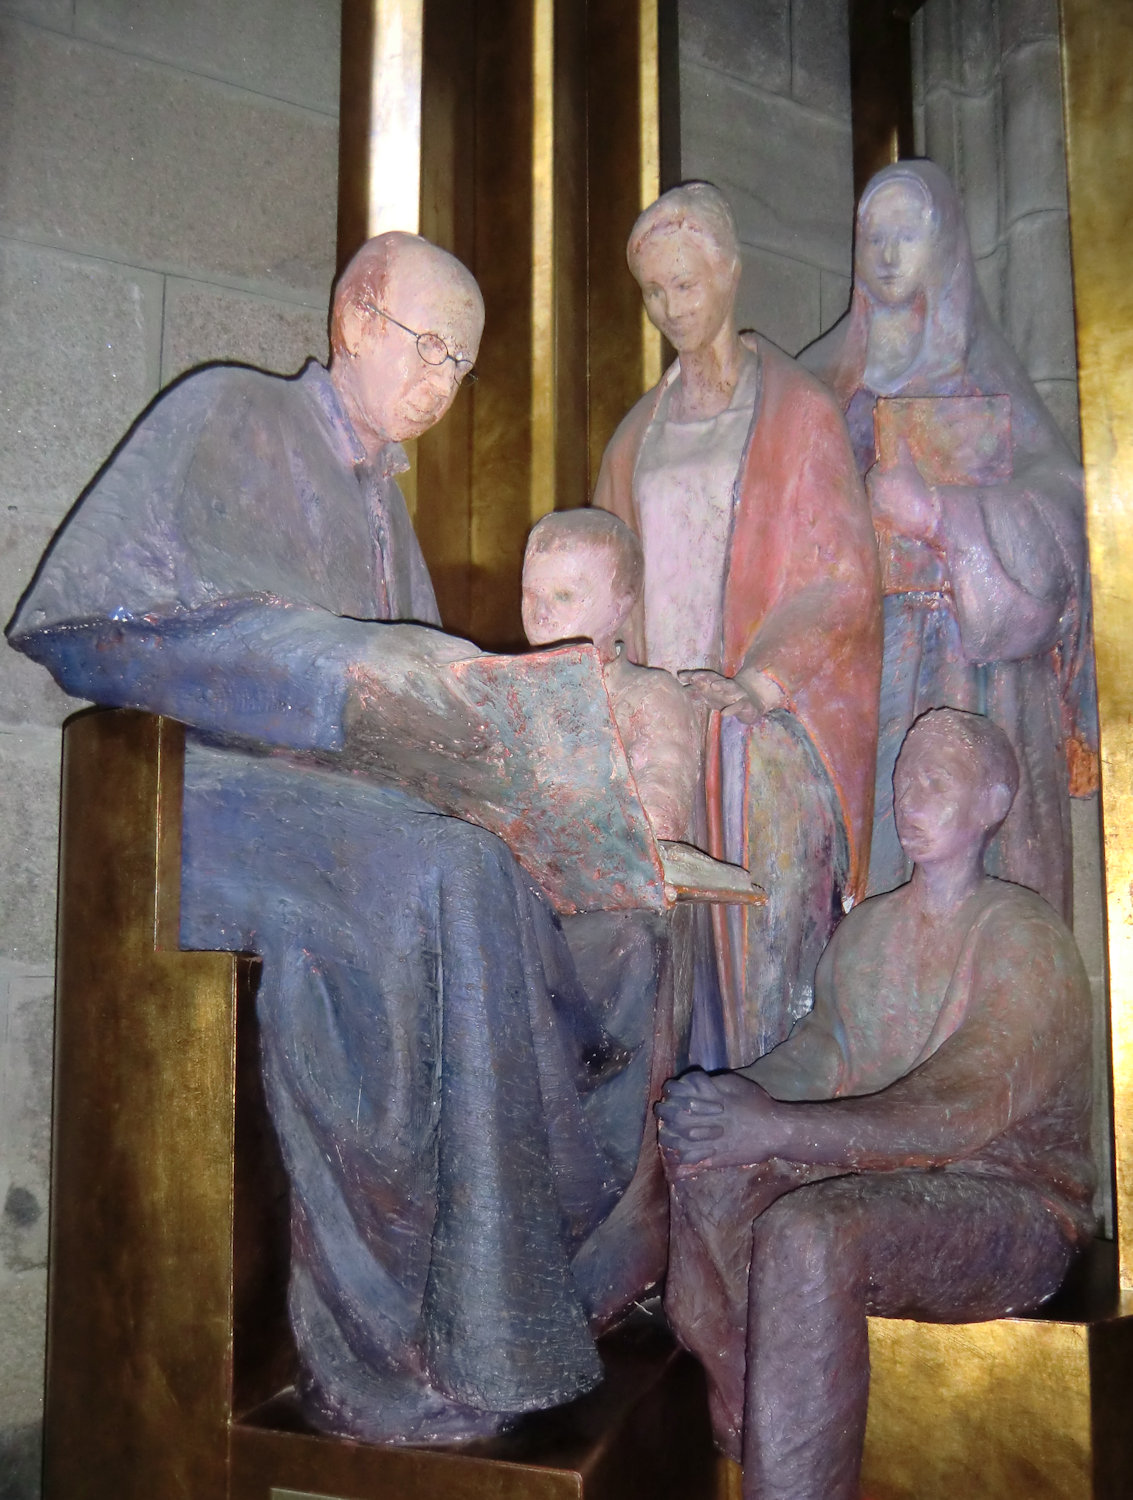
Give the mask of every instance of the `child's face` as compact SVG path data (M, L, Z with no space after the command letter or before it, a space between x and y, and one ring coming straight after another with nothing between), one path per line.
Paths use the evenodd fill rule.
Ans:
M624 602L613 596L609 562L601 549L583 544L562 543L529 551L524 562L522 585L522 620L527 639L534 647L577 638L602 640L622 623L625 613Z

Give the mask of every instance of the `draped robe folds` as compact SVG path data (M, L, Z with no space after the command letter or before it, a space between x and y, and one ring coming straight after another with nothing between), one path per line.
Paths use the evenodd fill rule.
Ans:
M851 1116L840 1117L840 1158L707 1169L673 1182L672 1245L665 1308L681 1340L702 1358L709 1375L715 1428L719 1442L738 1459L751 1319L765 1330L758 1356L766 1380L799 1368L818 1405L857 1383L868 1385L865 1312L946 1321L984 1320L1036 1305L1056 1290L1074 1253L1092 1236L1095 1170L1090 1149L1092 1043L1088 983L1072 936L1048 904L1030 891L988 877L935 934L934 950L957 954L941 988L920 993L899 912L909 887L867 900L843 921L818 967L815 1006L782 1045L744 1071L777 1099L798 1101L856 1100L866 1113L870 1141L883 1133L886 1149L856 1144ZM781 1271L808 1306L794 1307L794 1322L758 1307L752 1229L766 1221L769 1236L756 1235L756 1252L793 1220L805 1238L808 1223L828 1223L832 1261L871 1266L851 1297L860 1325L838 1349L823 1343L824 1303L841 1296L816 1270L823 1260L795 1247L796 1263L758 1268L770 1285ZM802 1446L807 1413L796 1409L794 1439ZM815 1348L799 1338L799 1324L810 1330Z
M654 1010L669 934L664 918L644 912L579 918L578 964L550 907L499 840L400 792L336 770L353 663L412 667L425 630L378 620L437 621L428 574L393 472L405 460L395 445L367 463L324 370L314 363L291 382L242 369L208 369L175 387L141 420L62 530L10 628L11 643L48 667L72 695L168 714L188 724L183 831L182 943L186 947L254 952L264 960L257 1002L267 1099L289 1177L292 1203L291 1311L308 1414L323 1425L378 1440L454 1438L494 1428L501 1414L557 1404L596 1384L601 1373L573 1260L633 1174L645 1132L647 1098L674 1063L653 1051ZM617 1278L591 1249L586 1273L605 1287Z
M734 492L723 578L704 578L703 591L722 594L721 671L730 677L745 668L766 672L785 692L785 705L751 727L712 715L706 757L703 835L712 854L747 866L771 898L765 908L717 908L711 925L700 919L693 1059L708 1067L741 1066L781 1040L812 1001L814 968L845 903L864 892L869 855L881 656L880 599L876 550L869 514L843 421L830 396L789 358L753 335L744 338L759 360L758 390ZM635 468L658 403L679 376L679 364L627 414L607 448L592 503L615 513L641 535L642 521L635 486ZM634 660L648 662L641 607L627 625L627 649Z
M903 162L876 175L863 198L858 218L876 190L899 182L924 193L933 206L933 236L921 299L924 328L906 369L887 381L866 381L870 326L880 311L858 269L850 312L800 359L831 386L845 411L863 475L874 463L874 407L878 397L1008 396L1011 403L1011 477L1000 482L936 487L943 515L932 539L902 538L882 529L885 635L881 717L869 892L891 890L910 874L893 823L892 773L904 734L922 711L943 705L984 713L1009 734L1021 769L1020 791L988 854L988 871L1039 891L1067 918L1071 907L1070 795L1086 795L1096 787L1097 724L1081 470L1016 356L993 324L980 290L958 194L943 172L929 162Z

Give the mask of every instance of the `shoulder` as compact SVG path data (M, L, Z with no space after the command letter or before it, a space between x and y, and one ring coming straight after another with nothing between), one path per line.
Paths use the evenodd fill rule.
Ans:
M682 713L688 706L691 695L670 672L662 668L648 666L632 661L624 652L604 667L604 676L610 691L618 696L621 701L650 707L655 706L660 711Z
M1039 895L1020 886L987 877L981 907L971 923L972 957L975 974L1016 995L1016 1003L1045 1012L1059 991L1064 997L1088 995L1088 980L1074 936L1059 914Z
M797 361L761 335L747 335L744 340L758 351L761 359L764 401L768 403L792 409L802 418L811 421L817 419L836 422L840 427L843 421L842 414L830 389Z
M986 876L983 882L981 908L976 920L983 930L996 933L1020 923L1046 928L1059 937L1074 941L1071 932L1061 917L1043 897L1027 888L1008 881Z
M264 420L292 409L298 396L295 382L254 369L235 365L215 365L196 370L162 392L130 433L179 439L188 438L206 428L238 428L253 414Z
M676 367L674 364L658 384L652 387L640 397L621 420L607 446L606 457L615 457L631 453L635 456L654 412L663 389L675 378Z
M869 939L871 935L888 926L896 917L908 901L908 887L907 882L893 890L872 896L854 904L838 925L831 939L831 947L836 944L845 945Z
M605 448L592 500L595 506L612 512L636 528L632 495L633 476L639 452L662 389L674 377L675 365L659 384L644 394L622 419Z
M293 380L248 367L232 364L219 364L202 367L189 373L164 391L157 402L160 407L175 404L219 405L234 400L272 401L279 398L277 393L295 384Z

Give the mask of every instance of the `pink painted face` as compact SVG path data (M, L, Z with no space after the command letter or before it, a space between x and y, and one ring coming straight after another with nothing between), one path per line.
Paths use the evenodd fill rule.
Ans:
M649 319L679 353L688 354L710 346L733 312L737 281L736 270L700 235L679 227L653 232L635 256L634 269Z
M857 233L856 262L858 271L868 289L878 301L893 306L907 304L922 290L931 259L933 230L930 205L918 189L899 182L893 182L881 187L868 201L859 221Z
M614 594L607 561L600 548L577 544L531 549L525 557L522 582L522 621L528 642L535 647L568 640L587 639L603 642L623 623L627 607L626 602Z
M907 856L916 864L933 864L964 855L978 846L992 821L989 806L990 789L974 769L971 751L940 734L923 734L900 754L894 778L894 810L898 837Z
M374 435L381 441L403 441L420 436L443 417L451 405L460 383L477 356L483 323L481 309L457 278L442 274L395 274L387 287L380 311L367 311L348 374L354 403ZM451 356L434 365L421 356L418 334L434 334ZM430 340L429 351L436 353L439 347Z

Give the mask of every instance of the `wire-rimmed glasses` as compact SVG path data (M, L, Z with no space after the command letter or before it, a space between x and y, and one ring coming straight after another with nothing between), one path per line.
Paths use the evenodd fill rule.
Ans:
M440 335L431 331L419 332L402 323L377 305L368 302L363 304L367 310L382 317L414 338L419 356L427 365L438 367L450 360L455 364L457 383L473 383L476 377L472 361L453 353Z

